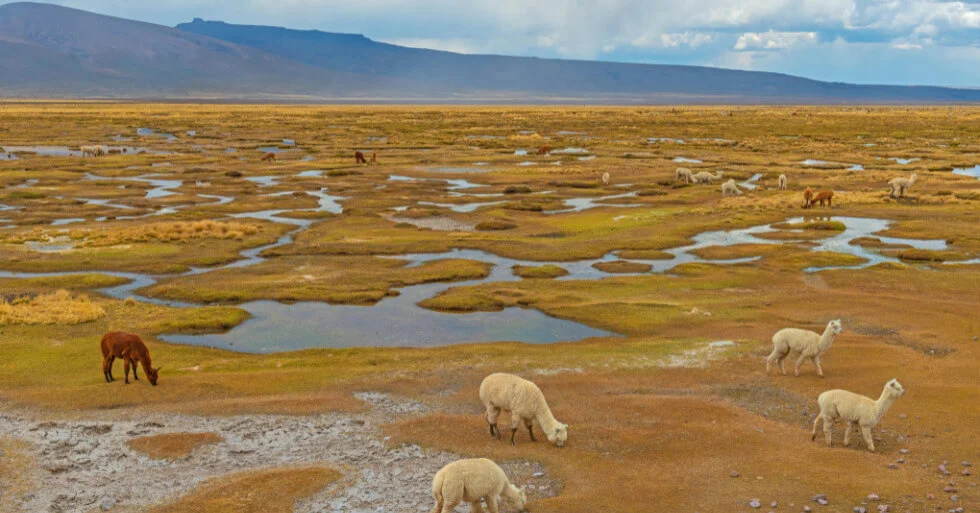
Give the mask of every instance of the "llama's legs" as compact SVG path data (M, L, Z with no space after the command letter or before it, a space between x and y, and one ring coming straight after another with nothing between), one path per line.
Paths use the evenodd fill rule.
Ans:
M441 512L444 513L451 513L459 503L459 500L454 503L450 501L448 501L443 503L443 506Z
M490 431L491 436L496 436L499 440L502 436L499 430L497 423L498 419L501 409L491 405L487 406L486 418L489 425Z
M832 429L834 421L828 417L824 417L823 422L823 428L825 435L825 439L828 446L832 446Z
M484 513L481 502L478 498L478 500L471 502L471 513Z
M497 501L497 497L493 496L486 496L486 500L489 512L490 513L499 513L498 503Z
M808 358L804 355L802 355L797 359L795 367L795 376L799 376L800 371L800 367L805 359Z
M844 446L849 446L851 433L855 426L855 423L851 422L847 422L845 428L843 443Z
M130 362L128 358L123 358L124 363L125 383L126 384L130 384L129 380L130 366Z
M108 380L109 382L114 381L114 378L112 374L112 370L115 358L116 357L110 356L108 359L107 369L108 375Z
M871 433L871 428L867 426L861 426L862 435L865 441L868 448L871 452L875 452L875 448Z
M105 379L107 383L111 381L110 379L109 372L109 361L110 363L109 357L105 357L103 358L102 367L102 371Z
M816 367L818 375L821 377L824 377L824 374L822 370L820 359L819 355L814 357L813 358L813 362Z
M535 442L536 442L536 439L533 432L532 425L532 421L530 420L525 420L524 424L525 424L531 440Z
M132 370L134 379L138 381L139 379L137 375L138 362L134 360L130 362L133 368Z

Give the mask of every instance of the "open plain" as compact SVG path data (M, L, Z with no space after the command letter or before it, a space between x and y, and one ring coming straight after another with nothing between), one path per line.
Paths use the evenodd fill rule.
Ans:
M689 512L768 511L978 511L980 496L973 466L980 457L980 108L772 107L392 107L23 102L0 105L0 511L294 511L421 512L432 509L431 478L442 465L459 457L487 457L501 463L515 484L527 486L531 512ZM482 377L502 370L537 382L570 435L562 449L518 431L515 446L490 438L477 391ZM809 438L820 392L837 387L875 398L893 377L907 390L873 431L875 453L859 439L844 447L839 423L833 448ZM843 331L822 361L824 378L807 362L798 377L764 371L773 333L786 326L821 331L830 319L841 319ZM145 339L160 370L159 386L103 381L99 338L111 330L135 332ZM675 178L677 167L724 176L712 184L685 184ZM806 188L834 191L832 206L801 207ZM892 197L889 180L918 175L904 197ZM722 197L721 183L734 178L742 194ZM107 155L83 157L81 146L104 145Z

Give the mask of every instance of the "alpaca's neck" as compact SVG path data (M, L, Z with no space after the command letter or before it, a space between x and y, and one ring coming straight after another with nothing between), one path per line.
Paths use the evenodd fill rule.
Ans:
M544 410L537 415L537 419L539 424L543 430L547 433L553 432L554 428L558 426L558 421L554 417L549 407L545 407Z
M149 376L151 367L151 363L150 356L147 354L139 357L139 362L147 376Z
M883 391L876 403L875 411L876 415L876 421L880 420L888 410L896 399L896 395L890 394L886 391Z
M514 485L510 483L507 483L501 493L502 496L513 501L517 501L519 497L519 489Z
M826 349L835 341L837 335L833 331L832 326L828 325L823 333L820 338L820 346Z

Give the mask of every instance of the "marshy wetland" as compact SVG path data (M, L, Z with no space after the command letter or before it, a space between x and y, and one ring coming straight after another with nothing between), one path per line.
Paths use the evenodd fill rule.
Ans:
M86 511L106 506L119 511L218 511L243 493L274 511L429 511L433 471L455 457L488 457L504 464L515 483L526 484L534 512L651 511L748 511L754 498L781 511L823 510L976 511L980 496L968 463L979 461L980 211L980 108L689 107L631 108L334 107L41 102L0 105L0 511ZM513 446L488 438L477 391L482 377L496 371L518 373L539 383L557 417L570 424L568 444L561 449L525 438ZM877 453L809 442L818 394L836 387L874 396L894 377L908 390L874 431ZM845 329L823 360L824 379L808 368L797 378L764 373L774 331L790 326L816 330L839 317ZM99 371L99 338L112 330L140 333L162 370L159 385L106 383ZM682 184L674 179L678 166L725 176L712 185ZM834 191L833 207L801 208L805 188ZM888 181L914 173L919 177L903 198L890 198ZM81 145L118 149L103 157L82 157ZM732 178L744 194L722 198L720 183ZM354 164L355 150L377 155L377 163ZM826 493L829 507L812 502Z

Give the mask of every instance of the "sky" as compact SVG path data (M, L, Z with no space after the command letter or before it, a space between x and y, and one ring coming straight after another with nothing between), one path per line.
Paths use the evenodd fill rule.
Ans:
M912 0L226 0L59 0L50 2L96 12L172 26L196 17L242 24L256 24L363 34L371 39L409 46L463 52L630 62L701 65L785 73L822 80L859 83L980 87L980 1Z

